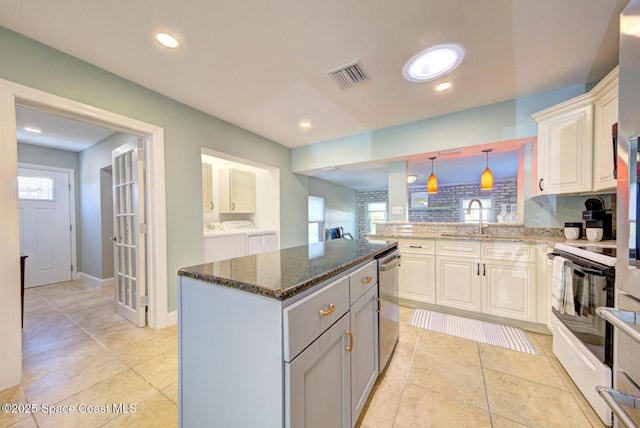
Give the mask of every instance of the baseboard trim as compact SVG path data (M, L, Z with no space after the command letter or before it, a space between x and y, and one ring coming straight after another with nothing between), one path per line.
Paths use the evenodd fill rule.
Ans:
M102 285L106 285L110 284L114 282L114 278L113 277L109 278L103 278L105 279L95 277L91 275L82 272L78 272L78 275L79 279L85 279L93 281L98 283Z

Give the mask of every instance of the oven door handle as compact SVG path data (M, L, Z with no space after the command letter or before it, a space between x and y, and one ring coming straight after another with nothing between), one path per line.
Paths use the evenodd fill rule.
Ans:
M599 269L595 269L586 267L576 263L568 259L567 258L567 263L571 265L573 269L577 271L585 274L599 276L604 277L608 274L606 271ZM559 254L553 253L548 253L547 255L549 259L553 259L554 257L559 256Z

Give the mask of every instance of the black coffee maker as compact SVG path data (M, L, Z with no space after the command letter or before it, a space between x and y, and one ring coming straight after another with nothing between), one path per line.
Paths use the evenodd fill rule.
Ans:
M582 217L586 222L586 227L602 227L603 231L603 240L608 240L613 239L612 228L613 221L611 209L606 209L605 204L603 199L599 197L589 198L585 201L585 208L587 209L582 212Z

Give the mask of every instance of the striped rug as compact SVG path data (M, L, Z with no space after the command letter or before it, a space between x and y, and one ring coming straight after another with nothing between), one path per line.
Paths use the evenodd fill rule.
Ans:
M410 325L428 330L455 336L509 349L534 355L539 355L535 348L524 331L518 328L509 326L450 315L422 309L414 309L409 322Z

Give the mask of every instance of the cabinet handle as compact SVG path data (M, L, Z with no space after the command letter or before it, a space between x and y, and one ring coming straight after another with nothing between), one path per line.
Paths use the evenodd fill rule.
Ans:
M352 352L354 345L354 340L353 333L349 330L347 330L346 333L349 337L350 341L350 344L344 348L348 352Z
M539 181L538 186L540 191L541 191L545 190L543 188L542 182L543 184L543 179L542 177Z
M410 248L415 248L420 249L423 247L420 245L409 245Z
M486 276L486 264L483 263L483 276Z
M336 308L334 304L330 303L332 304L329 304L329 310L327 311L320 310L319 312L320 316L324 317L329 315L333 313L334 312Z
M235 203L232 202L231 205L231 210L234 211L235 209Z
M215 209L214 208L214 204L212 200L210 204L211 204L211 210Z
M369 284L372 282L373 278L370 276L368 276L364 278L361 281L364 285Z
M481 264L477 263L477 276L481 275L480 274L480 265Z
M382 302L380 298L376 298L377 304L378 302L378 307L376 311L378 313L380 313L381 312Z

